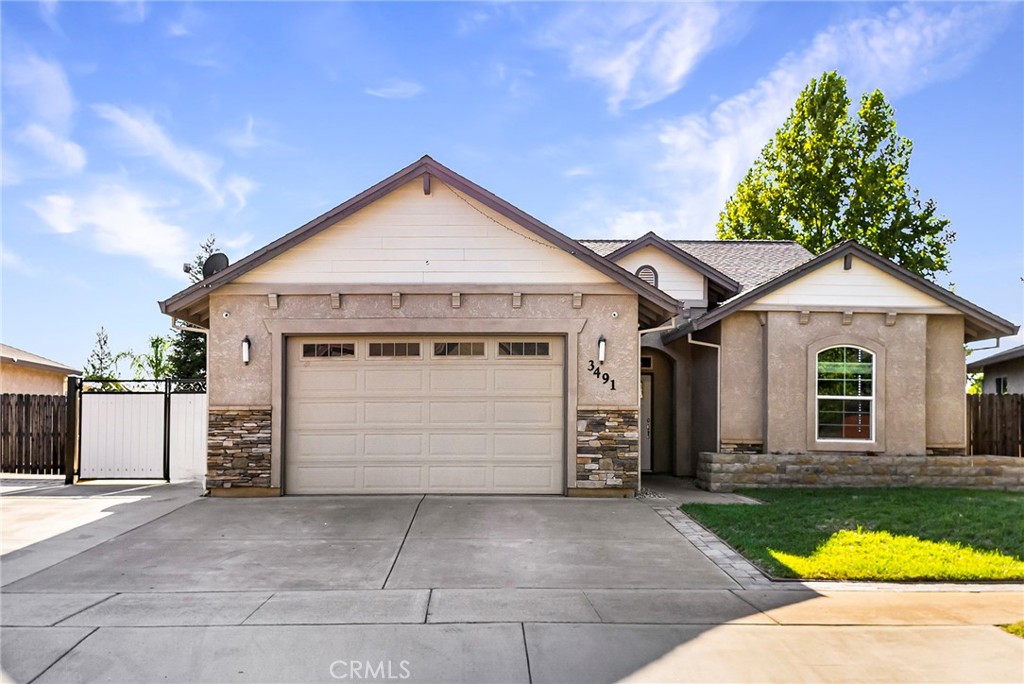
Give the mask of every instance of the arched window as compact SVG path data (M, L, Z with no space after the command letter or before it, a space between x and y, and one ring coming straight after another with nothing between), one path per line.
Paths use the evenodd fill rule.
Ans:
M638 277L654 287L658 287L658 275L656 270L652 266L644 265L635 272Z
M818 440L847 440L870 441L874 440L874 390L875 358L872 352L858 347L842 346L827 348L817 353L817 389L816 432Z

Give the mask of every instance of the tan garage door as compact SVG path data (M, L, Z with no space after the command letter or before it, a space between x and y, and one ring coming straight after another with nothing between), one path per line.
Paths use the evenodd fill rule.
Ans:
M338 337L290 338L288 344L285 490L292 494L433 492L444 493L561 493L563 477L563 343L559 338L430 336L426 337Z

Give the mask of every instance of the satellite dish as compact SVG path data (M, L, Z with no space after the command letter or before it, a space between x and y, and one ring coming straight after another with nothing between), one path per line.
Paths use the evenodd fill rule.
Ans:
M218 252L210 255L205 262L202 269L204 279L208 278L220 271L225 269L229 264L228 257L222 253Z

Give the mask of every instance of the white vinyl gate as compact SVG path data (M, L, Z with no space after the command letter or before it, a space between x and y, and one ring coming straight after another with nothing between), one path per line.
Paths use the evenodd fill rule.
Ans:
M82 391L81 398L79 477L83 479L203 479L206 470L207 424L207 396L199 393L171 393L166 391L152 392L116 392Z

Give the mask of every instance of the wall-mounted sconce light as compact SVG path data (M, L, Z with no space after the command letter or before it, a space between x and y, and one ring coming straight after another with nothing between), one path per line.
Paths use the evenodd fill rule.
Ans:
M251 342L249 337L245 336L241 342L241 349L242 361L244 365L248 365L250 361L250 354Z
M606 340L603 335L598 338L598 363L604 363L605 359L606 351Z

